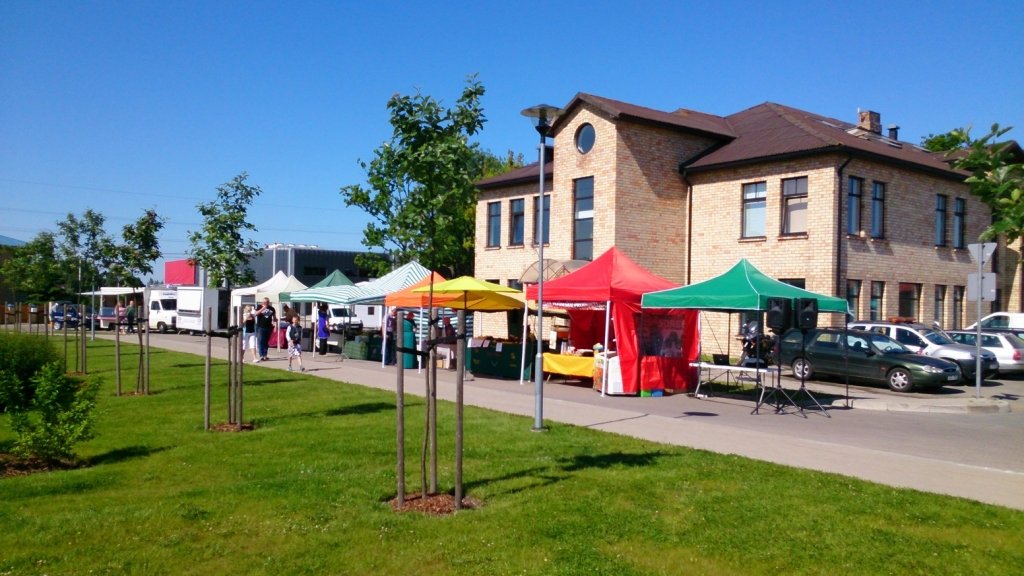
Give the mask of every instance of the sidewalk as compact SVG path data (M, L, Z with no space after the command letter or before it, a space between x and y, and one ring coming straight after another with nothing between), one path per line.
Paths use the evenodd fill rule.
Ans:
M1011 410L1007 401L990 399L893 398L857 390L848 409L844 399L824 408L831 418L816 410L806 411L806 418L791 408L779 415L769 406L753 416L751 399L718 395L703 401L681 394L658 398L604 397L588 386L551 382L544 386L543 418L547 421L582 426L657 442L738 455L791 466L851 476L888 485L967 498L1024 510L1024 462L1015 446L987 456L972 445L947 450L941 437L927 445L918 438L900 442L899 433L889 434L886 411L940 412L984 415ZM528 417L531 425L535 407L534 383L467 376L464 389L465 404ZM321 356L305 353L306 374L394 392L397 369L374 362L354 360L339 361L337 355ZM205 355L205 339L200 337L152 334L152 346ZM438 369L438 398L454 402L456 372ZM422 397L424 374L412 368L405 373L405 391ZM287 365L284 351L271 350L271 359L256 366L283 370ZM922 415L923 421L908 424L914 430L923 425L944 431L943 422ZM214 339L215 357L225 358L226 340ZM916 433L924 438L938 435L921 430Z

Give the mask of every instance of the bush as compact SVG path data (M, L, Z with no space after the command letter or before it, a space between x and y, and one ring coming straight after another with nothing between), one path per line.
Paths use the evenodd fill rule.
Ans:
M59 363L54 362L44 366L32 379L35 394L27 405L10 408L11 427L16 436L14 452L19 456L40 458L45 461L55 461L72 458L75 443L94 437L94 410L100 385L99 379L83 380L65 375ZM0 380L12 378L8 374L0 375Z
M31 378L45 365L58 360L60 356L51 343L44 336L7 332L0 332L0 411L13 408L23 409L31 402L32 396Z

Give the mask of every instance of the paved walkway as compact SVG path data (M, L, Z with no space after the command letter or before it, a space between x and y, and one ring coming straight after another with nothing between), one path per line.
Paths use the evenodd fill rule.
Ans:
M797 467L846 475L884 484L961 497L1024 510L1024 457L1019 447L1024 437L991 439L971 431L978 418L1013 418L1013 427L1024 420L1024 414L1012 413L1008 401L996 399L954 399L886 396L856 389L848 408L845 397L826 407L827 414L813 410L802 415L792 408L778 414L772 407L751 415L751 399L716 395L704 400L681 394L658 398L604 397L589 387L554 381L544 386L543 419L665 443L742 456ZM535 406L534 383L467 376L464 391L465 404L529 417L532 426ZM305 353L307 374L391 391L395 390L395 368L357 359L339 362L336 355L322 356ZM204 337L152 334L153 346L204 355ZM455 401L455 371L438 370L438 398ZM406 393L423 395L423 375L416 370L406 370ZM287 365L284 351L271 350L271 360L258 364L262 367L284 369ZM811 386L824 399L827 393L842 394L840 386ZM214 339L216 357L225 358L226 340ZM947 414L931 415L906 412L942 412Z

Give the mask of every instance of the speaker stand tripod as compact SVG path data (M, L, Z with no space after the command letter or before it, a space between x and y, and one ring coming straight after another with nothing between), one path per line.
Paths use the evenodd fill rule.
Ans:
M792 395L791 404L798 408L801 414L806 418L805 407L801 404L797 404L796 400L803 394L812 401L819 411L827 417L831 419L831 416L817 400L806 386L806 368L800 372L800 387L797 392ZM807 330L801 329L801 356L806 359L806 342Z

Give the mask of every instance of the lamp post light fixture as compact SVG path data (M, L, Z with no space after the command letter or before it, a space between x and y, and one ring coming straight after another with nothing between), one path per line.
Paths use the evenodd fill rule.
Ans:
M538 246L537 287L536 351L534 367L535 387L535 409L533 431L543 430L543 355L542 349L543 335L543 302L545 230L544 221L544 197L546 140L552 123L562 111L558 107L542 104L522 110L523 115L531 118L540 137L539 150L539 195L537 205L537 226L536 241Z

